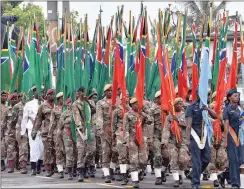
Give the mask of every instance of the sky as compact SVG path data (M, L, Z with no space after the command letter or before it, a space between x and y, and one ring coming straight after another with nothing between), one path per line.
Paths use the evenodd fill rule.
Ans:
M104 26L108 26L110 22L111 18L111 16L115 14L116 11L118 6L124 5L124 15L123 17L127 24L128 23L129 17L129 13L130 9L132 12L132 16L136 16L136 20L140 12L140 3L139 1L135 2L123 2L117 1L119 2L70 2L70 11L78 11L80 18L81 16L84 20L84 15L88 13L88 25L90 29L90 32L93 33L98 16L100 8L100 5L103 11L102 14L102 25ZM159 7L163 10L171 4L171 8L172 7L176 6L175 0L170 2L144 2L143 4L147 7L148 13L148 14L152 20L156 18L157 18ZM244 2L229 2L227 5L227 10L229 10L230 15L234 15L236 11L243 16L244 16ZM32 0L33 4L41 6L43 9L44 15L47 19L47 3L45 2L33 2ZM59 16L61 19L62 9L62 2L58 2L58 11L60 16ZM178 6L180 10L179 3L176 5ZM219 1L214 4L219 4Z

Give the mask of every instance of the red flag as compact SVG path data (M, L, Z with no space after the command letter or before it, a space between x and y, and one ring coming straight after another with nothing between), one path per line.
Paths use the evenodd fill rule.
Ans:
M213 128L214 136L215 136L217 141L219 142L217 143L220 143L222 138L221 123L222 122L218 119L216 119L213 123Z
M109 58L110 46L112 35L112 31L113 17L112 17L110 26L109 27L107 34L106 45L105 53L104 58L104 64L108 66L109 62Z
M185 99L187 95L188 91L187 80L187 62L185 54L185 48L182 55L182 61L178 71L178 93L181 98Z
M237 18L235 22L235 26L234 43L233 54L232 58L232 62L230 70L230 72L229 76L226 90L233 89L231 88L236 88L237 76L237 34L238 36L237 31L237 27L238 23L237 22Z
M140 146L144 145L143 144L142 126L141 120L138 118L137 117L136 124L136 138L139 145Z

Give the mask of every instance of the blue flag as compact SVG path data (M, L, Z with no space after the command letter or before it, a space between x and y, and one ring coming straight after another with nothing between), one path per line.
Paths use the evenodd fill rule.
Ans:
M203 50L203 57L201 66L201 70L199 84L199 89L198 93L201 101L200 103L200 107L201 109L204 105L207 106L208 106L207 102L208 96L208 81L210 77L211 72L209 72L209 48L205 47ZM205 125L204 125L207 129L207 133L209 145L211 144L211 139L213 135L213 131L212 124L208 117L208 113L205 109L205 111L202 111L202 114Z
M244 111L242 111L240 115L240 122L239 137L241 145L244 145Z

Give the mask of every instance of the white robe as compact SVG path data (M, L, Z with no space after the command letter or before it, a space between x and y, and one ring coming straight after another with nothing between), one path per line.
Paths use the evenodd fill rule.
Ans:
M24 106L22 123L21 124L21 135L24 136L26 132L26 129L28 129L28 134L30 149L30 162L36 162L39 160L43 160L44 152L44 148L41 136L39 130L37 133L35 140L32 140L31 134L33 127L32 121L29 119L35 120L38 110L39 106L38 101L37 99L33 99L32 101L27 102L25 106Z

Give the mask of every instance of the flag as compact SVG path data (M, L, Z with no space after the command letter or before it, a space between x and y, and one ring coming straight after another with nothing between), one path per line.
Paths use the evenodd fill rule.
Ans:
M178 93L181 98L185 99L188 93L187 78L187 62L185 52L185 48L182 55L182 59L181 64L179 68L178 75Z
M243 35L242 28L242 24L240 24L240 36L241 34L240 39L240 46L241 44L240 49L241 63L242 74L242 78L243 84L244 86L244 44ZM242 23L241 19L240 18L240 23Z

